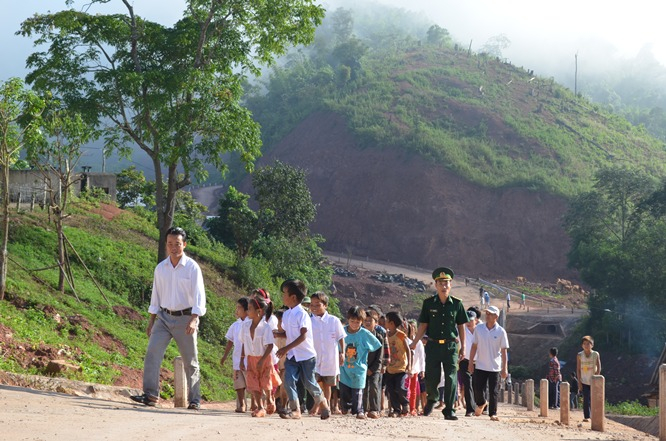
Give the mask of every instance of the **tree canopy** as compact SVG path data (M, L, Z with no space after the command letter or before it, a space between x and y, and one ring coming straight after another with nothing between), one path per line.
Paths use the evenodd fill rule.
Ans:
M597 333L604 332L622 346L633 340L647 346L648 351L660 351L666 332L666 309L663 302L663 287L666 282L666 218L662 209L664 187L660 189L656 182L642 173L629 169L616 167L599 170L593 190L575 198L565 218L565 227L573 240L568 263L580 271L583 280L593 288L588 302L591 316L591 325L597 327Z
M33 92L25 89L23 82L17 78L12 78L0 84L0 198L2 202L2 224L0 230L0 300L4 299L6 286L7 266L7 250L9 226L9 169L19 157L19 153L27 146L41 142L44 139L39 127L41 114L45 105L44 101Z
M30 17L22 23L19 34L35 38L35 45L48 47L29 56L27 81L38 91L50 91L67 106L87 117L90 123L103 127L107 152L116 149L127 156L133 143L149 156L153 164L156 182L166 182L166 186L155 186L158 224L162 238L173 222L177 191L190 183L192 178L203 179L205 175L204 164L210 164L222 172L226 169L222 153L237 151L249 170L260 153L260 131L251 114L242 104L242 83L248 73L259 74L260 65L272 63L276 55L283 54L289 46L310 43L325 11L312 0L189 0L182 18L172 26L165 26L138 16L129 0L121 0L126 10L123 14L94 14L92 8L109 0L91 0L85 12L72 9ZM160 240L158 259L166 257L164 241Z

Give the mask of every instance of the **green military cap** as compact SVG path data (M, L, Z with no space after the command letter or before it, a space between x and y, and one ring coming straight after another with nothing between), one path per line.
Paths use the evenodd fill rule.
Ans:
M450 280L454 278L454 272L450 268L444 267L440 267L436 269L432 272L432 277L435 281L439 279L443 279Z

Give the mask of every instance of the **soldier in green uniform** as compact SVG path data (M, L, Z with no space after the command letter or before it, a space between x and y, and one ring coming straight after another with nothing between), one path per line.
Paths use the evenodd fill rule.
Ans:
M437 290L437 294L424 300L421 312L418 320L419 324L418 330L411 346L415 349L416 343L427 333L428 339L425 349L426 355L425 377L426 382L427 402L424 407L423 415L429 415L438 399L438 391L437 387L441 377L441 369L444 368L445 375L444 408L442 412L446 420L457 420L454 407L457 382L457 368L460 357L464 356L465 340L464 324L469 320L461 300L450 295L454 273L450 268L440 267L435 270L432 275Z

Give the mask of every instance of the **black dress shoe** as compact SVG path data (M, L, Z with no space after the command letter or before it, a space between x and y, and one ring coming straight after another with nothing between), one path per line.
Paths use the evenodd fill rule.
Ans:
M141 395L137 395L131 396L129 397L135 402L143 404L147 406L154 407L156 406L157 402L149 399L149 397L145 394Z
M448 414L444 414L445 421L446 420L454 420L452 421L458 420L458 417L454 414L456 413L452 413Z
M423 415L425 416L429 416L431 414L435 404L435 402L429 401L428 401L424 407L423 411Z

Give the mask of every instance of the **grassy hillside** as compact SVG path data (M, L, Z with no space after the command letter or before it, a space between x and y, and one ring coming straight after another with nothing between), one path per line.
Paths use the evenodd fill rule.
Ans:
M265 96L251 98L249 102L262 125L268 145L279 141L293 127L314 110L328 109L343 115L361 145L374 148L396 147L414 152L447 167L464 178L487 187L523 187L569 196L589 188L593 175L599 167L613 163L627 164L643 169L653 176L666 177L666 153L663 143L650 136L642 127L637 127L581 97L575 97L571 91L548 79L488 56L470 53L457 46L417 44L411 43L389 49L372 50L362 57L357 68L325 66L311 59L274 72Z
M98 383L140 387L143 362L147 341L145 330L153 271L156 261L156 229L146 221L128 212L122 212L111 219L93 204L77 202L65 233L94 276L102 291L102 295L74 254L70 253L75 283L76 296L69 288L64 296L53 289L57 284L57 270L27 271L54 266L56 236L43 212L12 213L9 251L8 292L6 301L0 303L0 370L41 375L49 359L65 359L80 366L83 371L66 374L71 378ZM218 363L224 350L221 339L234 318L235 299L243 293L226 275L233 261L232 253L223 248L199 250L191 246L186 249L202 265L207 291L208 312L201 322L199 349L202 374L202 392L206 400L229 400L233 396L231 362L221 368ZM171 372L173 358L179 354L173 342L167 352L163 368ZM169 397L173 390L171 380L163 381L163 397Z

